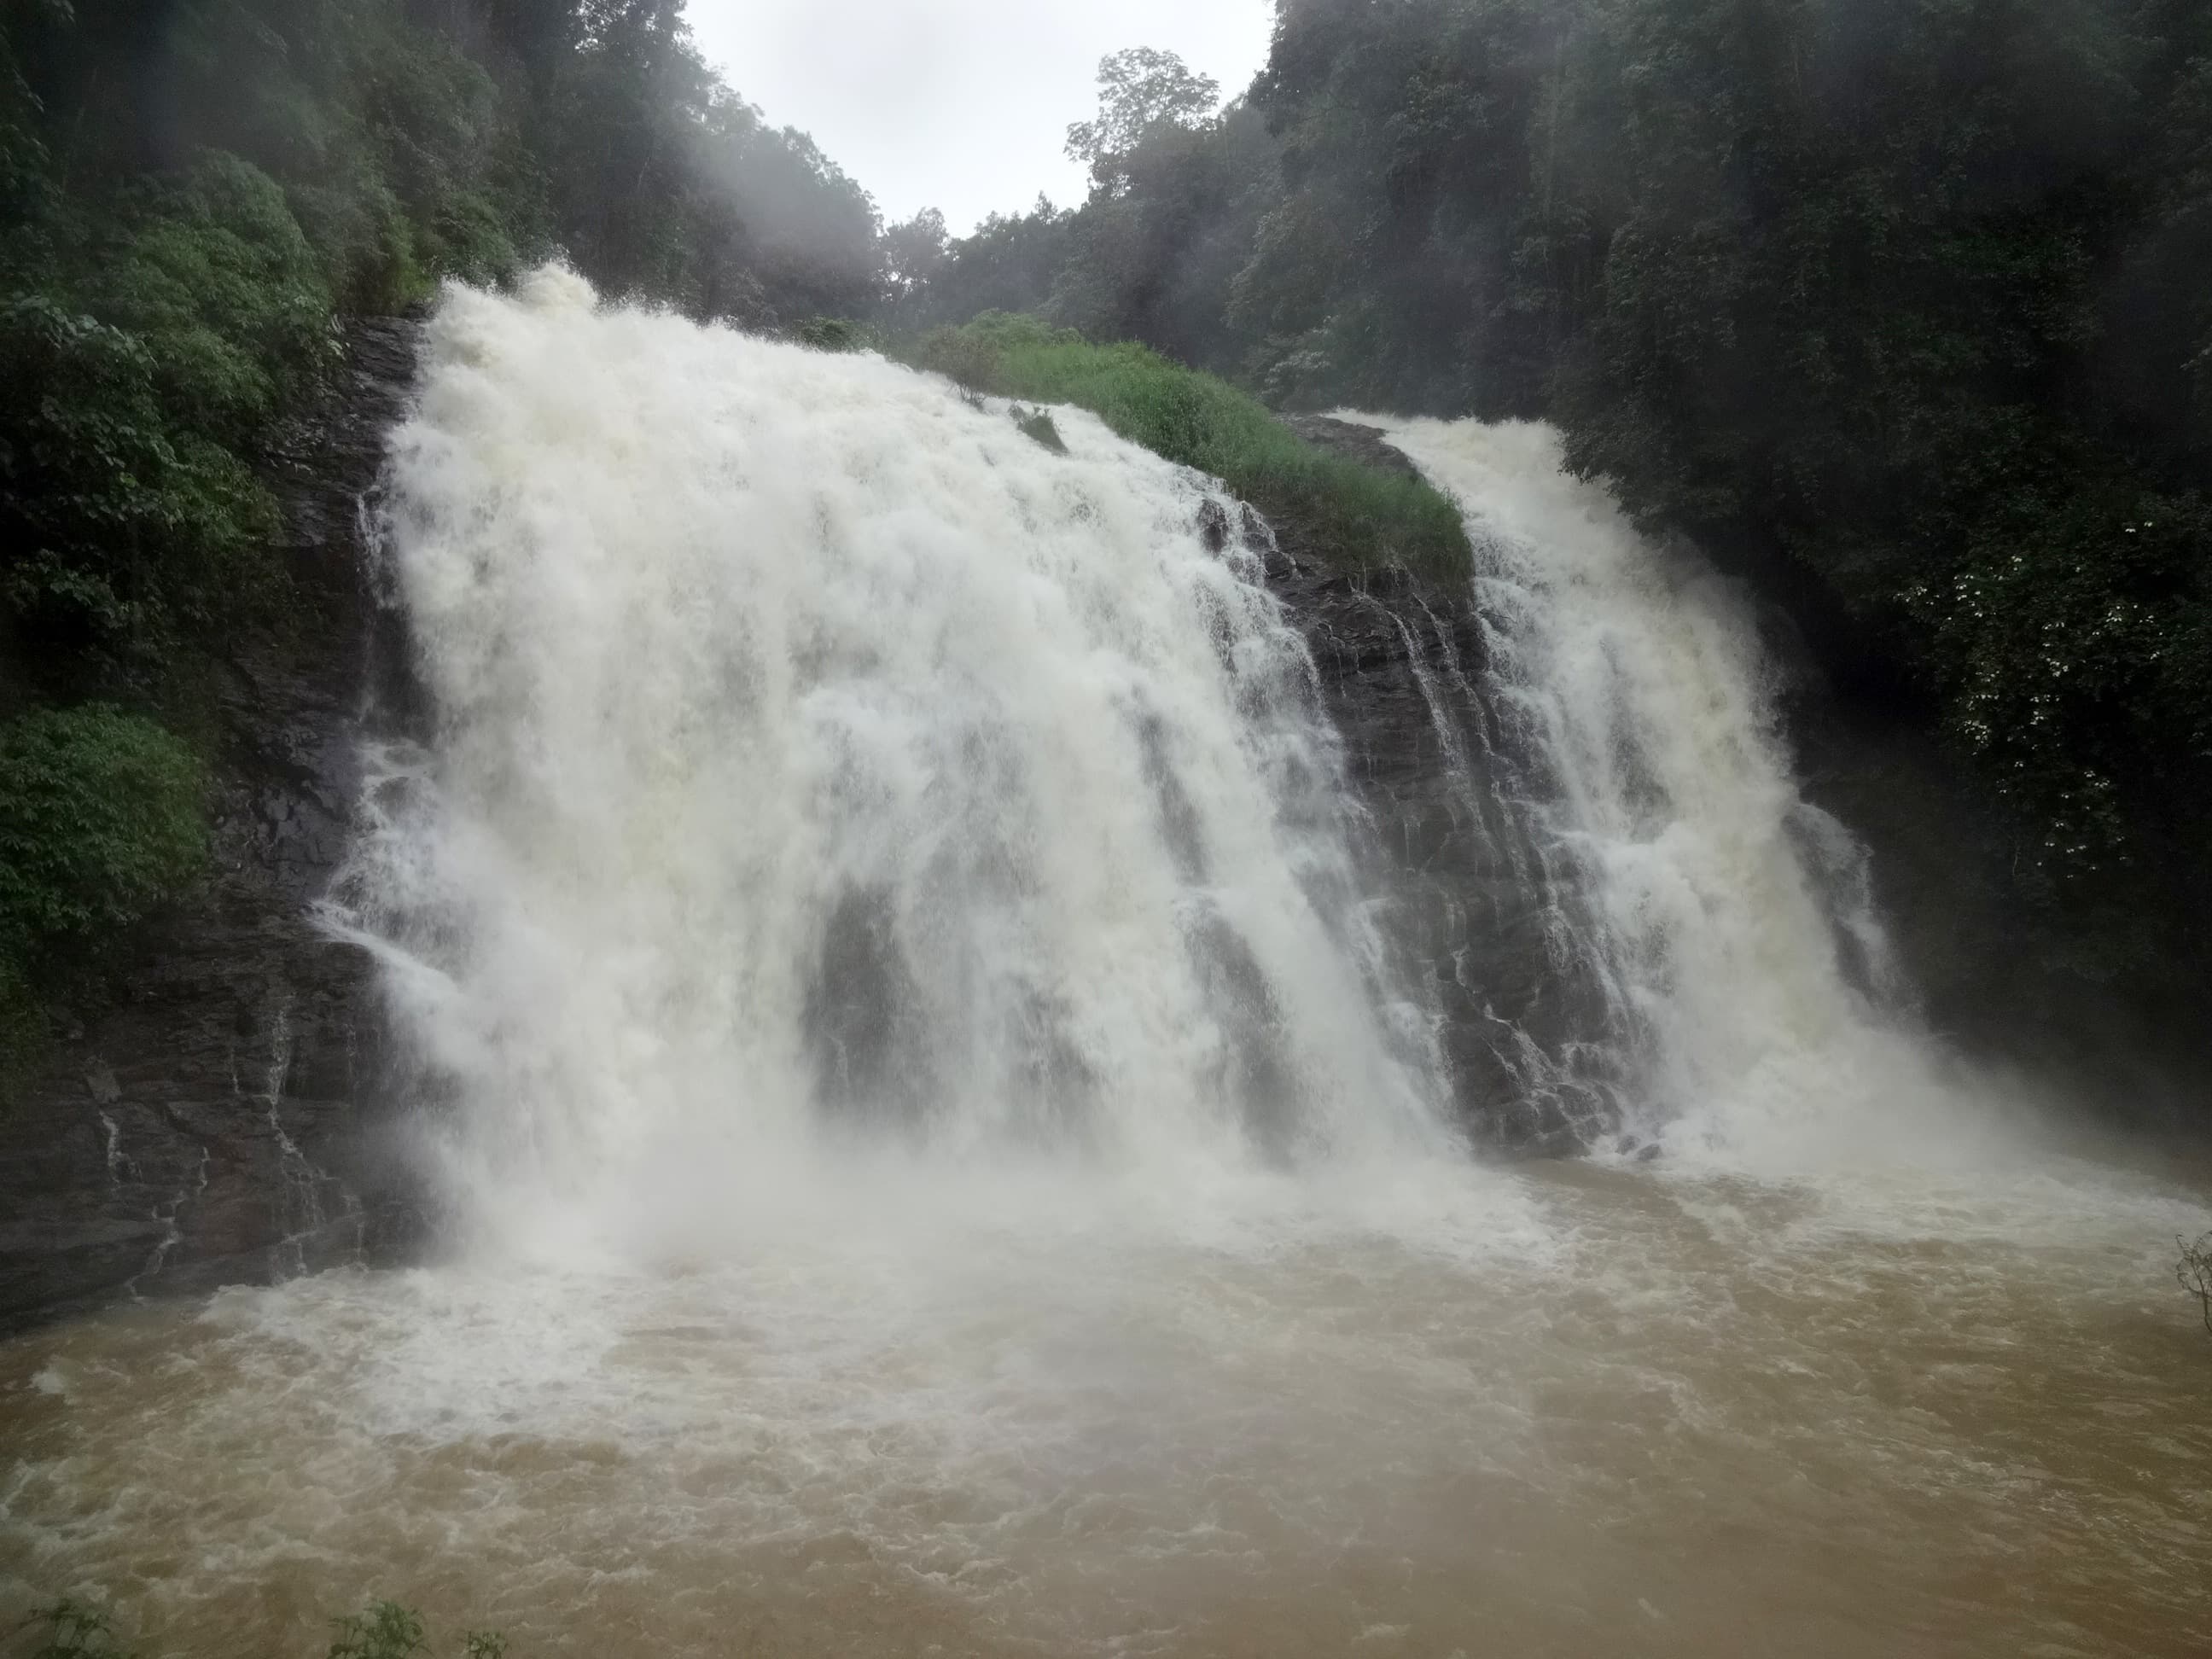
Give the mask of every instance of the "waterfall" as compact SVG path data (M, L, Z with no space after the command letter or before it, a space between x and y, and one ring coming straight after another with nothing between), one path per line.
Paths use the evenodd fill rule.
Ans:
M393 439L387 556L414 636L433 729L376 751L369 822L343 891L340 924L385 957L396 1026L445 1113L437 1156L468 1195L531 1188L584 1197L720 1161L756 1178L854 1149L957 1160L1079 1154L1125 1164L1350 1160L1444 1146L1419 1011L1392 988L1364 885L1335 737L1318 712L1310 663L1208 482L1125 443L1079 412L1059 417L1067 453L1048 453L998 408L878 358L830 355L599 303L580 278L547 269L511 298L456 289L429 329L418 410Z
M1800 794L1764 654L1748 605L1692 550L1662 547L1639 534L1605 490L1564 471L1559 434L1537 423L1373 422L1465 512L1476 559L1471 602L1486 652L1483 684L1468 694L1485 708L1504 757L1485 774L1528 841L1553 970L1595 990L1569 1042L1520 1057L1526 1087L1557 1087L1565 1072L1603 1091L1637 1146L1657 1139L1674 1152L1813 1167L1863 1150L1887 1156L1974 1128L1974 1103L1917 1023L1875 908L1865 853L1844 826Z
M1312 656L1265 580L1267 533L1205 478L1123 442L1080 410L1059 415L1066 454L1037 444L1000 405L870 356L826 354L602 303L579 277L549 267L510 297L454 289L428 332L419 406L393 438L384 535L392 585L408 617L428 724L373 749L368 812L334 924L376 951L452 1211L482 1223L660 1213L684 1190L702 1208L891 1158L948 1170L1021 1161L1135 1170L1306 1170L1434 1158L1518 1112L1553 1126L1523 1142L1806 1164L1957 1120L1954 1086L1906 1011L1855 842L1799 794L1746 608L1698 559L1650 544L1599 489L1566 477L1547 428L1416 421L1389 437L1464 507L1477 555L1472 594L1448 616L1418 592L1373 597L1429 710L1445 807L1480 868L1405 879L1408 849L1434 835L1352 787Z

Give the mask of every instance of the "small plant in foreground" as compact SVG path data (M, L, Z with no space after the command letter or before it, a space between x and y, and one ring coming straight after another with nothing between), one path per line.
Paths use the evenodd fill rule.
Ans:
M2197 1299L2207 1331L2212 1333L2212 1232L2206 1232L2191 1243L2178 1236L2176 1241L2180 1255L2174 1269L2176 1281Z
M25 1628L45 1630L45 1641L27 1654L27 1659L133 1659L130 1654L118 1644L106 1614L65 1598L34 1613L26 1622Z
M404 1659L426 1650L425 1626L419 1614L390 1600L373 1601L362 1613L333 1620L337 1634L327 1651L327 1659Z
M419 1613L388 1599L371 1602L362 1613L333 1620L337 1634L327 1651L326 1659L404 1659L429 1651L424 1622ZM462 1641L463 1659L502 1659L508 1647L506 1637L499 1632L472 1631L465 1633Z
M1042 408L1030 410L1016 405L1012 413L1015 424L1024 434L1041 447L1054 453L1063 455L1067 453L1067 448L1049 412Z
M326 1659L409 1659L432 1652L422 1615L395 1601L381 1599L371 1602L362 1612L332 1620L336 1634L326 1650ZM135 1654L119 1644L106 1613L65 1597L33 1613L21 1628L41 1633L44 1639L21 1659L137 1659ZM509 1649L507 1637L496 1632L469 1631L461 1637L461 1659L504 1659Z
M834 353L853 353L872 349L877 343L876 333L865 324L848 319L817 316L799 325L795 332L799 343L814 349Z

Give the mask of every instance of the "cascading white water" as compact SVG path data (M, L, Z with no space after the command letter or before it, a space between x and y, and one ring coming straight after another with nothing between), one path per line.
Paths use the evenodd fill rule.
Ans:
M1316 710L1306 656L1203 481L1065 411L1068 454L1048 452L995 408L878 359L825 355L598 304L580 278L549 268L512 298L456 290L431 328L419 412L394 439L389 551L437 725L426 747L387 746L339 926L380 952L426 1091L458 1100L436 1136L465 1213L541 1218L541 1190L665 1218L672 1170L777 1184L835 1145L957 1160L1071 1149L1123 1167L1355 1159L1448 1148L1423 1008L1389 981L1333 734ZM1410 422L1390 436L1468 511L1487 660L1476 694L1529 754L1535 866L1573 875L1582 913L1557 906L1548 949L1602 986L1613 1006L1575 1041L1606 1050L1632 1128L1686 1154L1800 1165L1905 1135L1954 1136L1967 1115L1925 1042L1905 1021L1850 837L1798 796L1743 608L1701 562L1650 547L1601 491L1565 477L1547 428Z
M665 1205L666 1170L718 1163L760 1180L854 1122L927 1156L1080 1146L1109 1163L1358 1158L1443 1144L1407 1012L1391 1006L1358 898L1333 736L1315 714L1303 646L1259 585L1254 555L1222 534L1202 481L1066 412L1063 456L946 385L872 358L830 356L628 310L600 310L580 278L547 269L513 299L456 291L430 328L419 412L393 441L390 551L438 724L428 750L387 750L343 924L386 957L400 1029L463 1106L445 1149L455 1174L479 1196L540 1184Z
M1536 758L1537 795L1516 804L1532 822L1545 863L1571 875L1585 915L1555 917L1553 949L1581 955L1613 1000L1631 1127L1681 1153L1810 1170L1856 1157L1910 1158L1931 1146L1982 1147L1980 1110L1913 1023L1871 895L1864 855L1844 826L1800 796L1753 622L1740 596L1695 555L1653 546L1603 490L1565 472L1558 433L1538 424L1384 421L1351 415L1374 424L1464 508L1476 552L1475 605L1488 653L1485 693L1515 746Z

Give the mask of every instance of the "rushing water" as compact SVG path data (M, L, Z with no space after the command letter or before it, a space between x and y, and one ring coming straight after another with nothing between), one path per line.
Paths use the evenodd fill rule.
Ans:
M1968 1147L1999 1131L1984 1091L1964 1082L1921 1035L1874 908L1865 857L1844 827L1799 796L1766 684L1760 646L1747 609L1705 563L1647 544L1606 494L1562 472L1557 434L1541 425L1420 422L1386 427L1396 445L1464 505L1475 553L1474 606L1483 635L1486 696L1499 736L1485 772L1510 791L1536 866L1523 879L1549 889L1548 954L1602 989L1607 1005L1572 1062L1604 1078L1628 1127L1676 1158L1789 1176L1826 1174L1869 1155L1880 1161L1923 1157L1931 1140Z
M367 822L331 927L378 953L423 1105L416 1132L446 1244L434 1264L118 1310L0 1348L0 1617L61 1590L98 1590L153 1652L314 1652L326 1613L383 1592L418 1603L438 1626L504 1626L520 1654L1527 1655L2188 1654L2212 1626L2212 1344L2165 1275L2172 1235L2208 1226L2205 1176L2063 1143L2009 1090L1959 1074L1903 1011L1848 837L1797 801L1743 622L1710 579L1639 543L1598 494L1564 480L1541 429L1411 425L1393 437L1469 510L1492 685L1535 755L1558 951L1583 954L1608 989L1609 1077L1662 1156L1494 1170L1466 1158L1443 1101L1422 988L1396 982L1369 845L1299 646L1243 547L1209 548L1206 485L1063 412L1064 458L943 386L872 359L827 357L593 305L574 278L544 272L515 301L457 293L434 325L419 415L394 441L392 573L413 626L435 729L383 741Z

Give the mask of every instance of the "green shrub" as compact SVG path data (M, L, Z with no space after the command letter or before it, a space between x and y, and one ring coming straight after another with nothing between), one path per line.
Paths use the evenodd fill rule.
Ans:
M419 1614L386 1599L374 1602L362 1613L333 1620L337 1633L327 1651L327 1659L404 1659L428 1650L424 1624Z
M161 392L165 366L144 339L40 294L0 301L0 605L51 657L94 650L113 658L159 661L180 634L238 613L240 603L270 596L276 582L267 544L276 523L271 501L243 464L220 445L172 422Z
M202 871L207 849L202 809L207 779L203 764L187 746L143 717L97 705L68 710L40 710L0 726L0 961L20 974L55 946L129 925L184 890Z
M327 1650L326 1659L404 1659L430 1651L425 1624L419 1613L388 1599L372 1602L362 1613L334 1620L336 1637ZM505 1637L496 1632L470 1631L462 1637L463 1659L501 1659L508 1646Z
M1042 409L1028 410L1017 405L1012 411L1013 420L1018 429L1041 447L1054 453L1064 455L1069 452L1048 410Z
M1256 401L1213 375L1182 368L1139 343L1096 345L1027 316L993 313L960 327L935 329L899 350L904 362L945 374L974 391L1041 403L1072 404L1096 413L1119 435L1165 457L1215 477L1266 513L1295 520L1330 561L1355 568L1401 565L1447 578L1465 573L1470 555L1461 514L1449 499L1426 483L1324 452L1294 434Z
M278 186L262 171L234 155L208 151L179 186L141 190L142 210L118 222L82 291L88 310L146 342L164 402L178 422L229 441L250 441L331 357L331 301L310 246Z
M431 285L416 260L413 232L402 205L364 152L350 152L326 174L289 183L287 195L317 254L324 276L342 309L374 314L395 311L428 293Z
M816 316L799 325L796 331L799 343L815 349L839 353L853 352L874 348L878 343L871 329L850 319Z
M26 1656L26 1659L133 1659L130 1653L118 1644L106 1614L65 1599L35 1612L26 1622L26 1627L43 1633L44 1639Z

